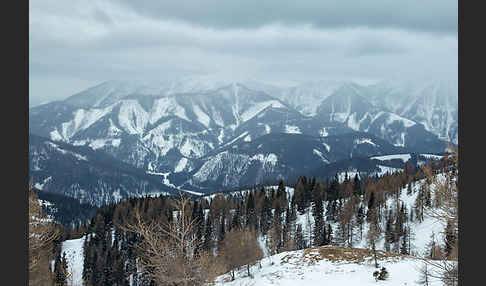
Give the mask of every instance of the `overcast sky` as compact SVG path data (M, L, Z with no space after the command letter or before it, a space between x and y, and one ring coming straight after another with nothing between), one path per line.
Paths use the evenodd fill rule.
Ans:
M66 98L79 91L108 80L142 79L155 80L170 77L203 74L216 74L237 80L250 78L277 84L290 85L302 82L329 79L344 79L366 83L388 78L428 77L457 80L458 56L458 13L457 0L375 0L371 1L329 0L324 1L266 0L124 0L120 1L90 0L29 0L29 83L30 105Z

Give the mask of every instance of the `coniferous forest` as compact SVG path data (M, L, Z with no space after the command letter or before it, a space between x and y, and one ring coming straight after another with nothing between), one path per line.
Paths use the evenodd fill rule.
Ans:
M69 278L65 253L61 252L60 243L65 240L84 237L82 276L85 285L201 285L224 273L229 273L231 281L235 279L235 269L245 268L248 276L252 275L250 267L263 257L287 251L330 245L354 247L364 241L375 251L377 238L380 234L385 238L384 251L405 255L414 254L411 238L410 222L424 220L424 211L432 206L439 207L441 203L438 195L432 196L430 185L436 174L447 172L454 175L458 171L446 156L440 163L424 165L418 169L409 164L403 171L379 177L361 178L357 175L344 177L340 182L338 176L325 181L301 176L293 186L286 186L284 181L273 187L259 187L243 191L214 194L202 197L188 195L151 197L125 200L98 210L88 222L66 227L57 224L49 258L53 259L52 280L53 285L66 285ZM457 259L457 221L449 220L445 230L445 241L432 241L427 257L439 259ZM408 207L398 199L402 192L418 192L413 207ZM417 189L412 187L421 180L426 182ZM303 228L304 223L311 224L312 228ZM268 253L263 253L262 248L268 249Z

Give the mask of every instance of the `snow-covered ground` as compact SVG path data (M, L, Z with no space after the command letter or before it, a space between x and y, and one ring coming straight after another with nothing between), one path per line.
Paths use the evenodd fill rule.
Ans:
M215 285L232 285L236 286L245 285L259 286L268 285L337 285L341 286L352 285L417 285L420 278L420 268L423 262L412 257L406 256L386 255L377 261L379 265L387 268L389 275L387 280L376 282L372 273L377 270L374 266L372 255L363 255L361 260L355 257L362 257L353 250L348 258L335 258L333 249L329 254L322 256L316 248L296 251L283 252L261 260L261 268L256 264L250 268L253 277L248 277L244 266L237 272L235 280L231 282L229 274L222 275L217 278ZM442 285L440 281L431 279L429 286ZM326 246L320 249L325 253Z
M428 159L439 160L443 157L445 157L441 155L427 154L419 154L422 156Z
M168 177L170 174L170 172L164 172L166 173L158 172L147 171L146 173L149 174L161 176L163 177L162 183L168 186L176 189L183 192L189 193L195 195L201 196L204 194L199 192L182 189L181 190L180 186L176 186L169 181ZM168 193L164 192L162 193L152 193L152 196L157 196L160 194L168 195Z
M298 134L302 134L302 132L300 130L298 126L288 125L286 123L285 128L285 133Z
M83 286L82 275L84 259L83 250L83 244L85 239L85 235L82 238L63 241L62 244L62 252L65 252L68 266L68 270L70 274L70 277L68 277L68 286Z
M377 156L369 158L372 159L376 159L382 161L387 160L400 159L404 162L407 162L409 159L410 161L411 155L409 154L392 154L394 155Z

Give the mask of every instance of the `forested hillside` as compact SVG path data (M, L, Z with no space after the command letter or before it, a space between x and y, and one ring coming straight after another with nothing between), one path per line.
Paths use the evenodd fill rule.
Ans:
M77 240L77 249L84 249L82 259L76 258L84 264L71 268L78 272L78 281L83 280L89 285L151 285L151 280L163 285L160 281L197 284L209 281L226 272L231 281L239 276L250 276L259 269L252 266L263 258L284 252L326 246L382 250L388 253L442 260L457 258L457 220L452 219L445 223L438 216L451 199L446 190L455 189L457 170L451 162L451 156L446 156L439 164L425 165L415 170L409 169L380 177L370 177L361 179L357 176L322 181L302 176L294 186L286 186L283 181L277 186L199 197L174 199L164 196L154 198L130 199L100 210L91 221L84 236ZM234 270L245 265L245 272ZM68 246L62 250L70 251Z

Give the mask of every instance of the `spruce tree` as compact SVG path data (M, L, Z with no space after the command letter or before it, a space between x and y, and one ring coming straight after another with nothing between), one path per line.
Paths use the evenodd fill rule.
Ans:
M332 244L332 240L333 236L332 234L333 232L332 228L330 224L328 224L327 240L327 244Z
M255 210L255 203L254 196L252 191L250 191L248 196L246 208L246 223L245 228L251 228L256 229L257 225Z
M305 181L303 177L299 177L299 178L294 188L294 193L296 201L297 207L297 209L301 215L305 213L305 210L307 206L306 201L306 188Z
M285 201L287 201L287 195L285 186L282 179L281 181L280 179L277 191L277 198L283 203Z
M407 255L409 254L407 239L408 239L407 232L405 229L403 232L402 241L402 245L400 249L400 254Z
M235 210L231 223L231 229L241 229L240 216L241 216L240 207L242 206L238 205Z
M416 198L414 206L415 210L416 217L419 222L422 222L424 219L424 204L425 206L424 197L424 192L422 188L420 188Z
M274 214L272 226L273 232L273 236L272 238L275 242L277 253L279 252L281 247L282 247L282 220L281 216L282 212L280 205L281 204L277 204L274 210Z
M326 245L330 244L329 243L328 239L328 235L327 233L325 224L323 224L322 231L320 235L321 235L320 241L321 245L321 246Z
M356 220L359 226L360 230L360 239L364 238L363 237L363 232L364 214L363 207L360 205L357 212L357 218Z
M457 237L454 230L450 219L447 223L445 230L444 247L444 252L446 256L446 258L450 258L450 257L453 253L453 249L455 248L456 244Z
M112 253L108 251L104 265L103 270L103 285L110 286L114 285L115 280L112 271L112 267L114 263L113 258L111 254Z
M56 284L57 285L61 286L65 286L67 283L67 264L65 258L65 254L64 252L62 258L60 254L59 253L55 261L54 268L54 280Z
M358 174L356 174L353 181L353 194L359 197L362 193L361 192L361 183L359 179Z
M266 195L263 197L263 201L260 214L260 228L262 235L266 235L270 227L272 219L272 214L271 203L268 197Z
M340 198L339 191L340 186L338 177L337 173L336 173L330 184L330 185L328 189L327 196L328 200L332 200L330 201L336 200Z
M297 227L295 233L295 237L296 249L299 250L304 249L306 246L304 240L302 226L301 224L297 224Z
M221 218L220 227L218 233L218 248L220 244L221 244L225 237L226 233L225 226L226 218L223 214Z
M324 226L323 212L322 193L322 189L319 183L316 183L312 195L312 202L313 200L312 211L315 223L314 227L314 231L313 236L314 234L313 245L316 246L320 246L324 245L324 241L322 239L322 234Z

